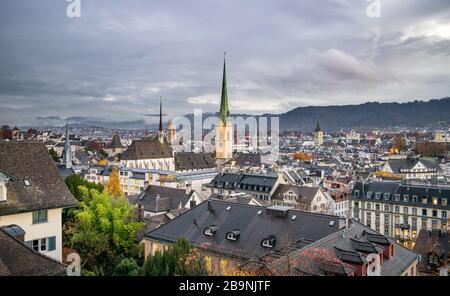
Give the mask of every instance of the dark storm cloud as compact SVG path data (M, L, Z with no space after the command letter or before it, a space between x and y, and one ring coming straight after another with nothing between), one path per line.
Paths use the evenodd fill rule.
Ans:
M231 109L235 112L282 112L298 106L359 103L365 100L397 101L426 98L436 98L449 95L450 75L450 6L447 0L382 1L382 18L370 18L366 16L367 0L276 0L220 1L198 0L177 1L119 0L82 0L82 19L69 19L64 12L68 3L64 0L1 0L0 6L0 123L31 124L50 116L99 118L110 121L145 120L150 124L157 120L143 115L157 112L160 95L165 98L165 112L174 116L192 112L195 107L214 112L218 108L221 81L222 51L228 51L229 91Z

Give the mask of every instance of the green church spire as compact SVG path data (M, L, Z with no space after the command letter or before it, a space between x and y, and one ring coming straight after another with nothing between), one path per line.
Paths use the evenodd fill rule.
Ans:
M315 132L319 132L322 131L320 125L319 121L317 121Z
M228 118L230 114L228 106L227 88L226 75L226 58L225 60L226 53L224 53L224 60L223 75L222 90L221 101L219 117L223 122L224 123L226 123Z

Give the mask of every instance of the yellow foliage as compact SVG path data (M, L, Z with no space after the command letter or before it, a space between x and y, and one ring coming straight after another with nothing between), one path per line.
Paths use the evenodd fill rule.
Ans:
M402 177L392 173L384 171L378 171L374 173L377 176L384 177L388 177L392 178L401 179Z
M104 160L100 160L97 164L100 166L105 166L110 162L106 159L102 159Z
M107 191L109 193L114 196L122 196L123 194L123 192L120 185L120 180L118 172L117 167L113 167L113 169L109 177L109 179L105 186L105 188Z
M308 161L313 159L313 156L309 154L307 154L303 152L298 152L293 154L293 158L296 160L304 161Z
M221 275L226 276L256 276L257 274L251 272L243 269L236 266L236 267L231 266L227 260L221 259L220 262Z

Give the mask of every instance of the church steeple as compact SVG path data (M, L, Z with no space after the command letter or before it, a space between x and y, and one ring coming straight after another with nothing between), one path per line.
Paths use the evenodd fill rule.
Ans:
M64 154L63 160L64 162L64 166L68 169L70 169L72 166L72 153L70 143L69 130L68 123L66 123L66 133L65 137Z
M216 126L216 134L215 138L216 152L216 159L219 166L225 161L232 158L233 148L233 125L230 119L230 114L228 106L227 88L226 73L226 62L225 57L226 53L224 53L223 79L222 84L222 89L220 110L218 122Z
M224 53L224 60L223 73L222 90L221 101L219 117L225 124L230 114L228 106L227 88L226 73L226 53Z
M163 143L164 138L163 131L162 116L162 95L160 98L160 106L159 123L158 140L161 142L159 143Z
M162 132L163 131L162 116L162 95L160 98L160 106L159 121L159 132Z
M317 121L315 132L319 132L323 130L321 129L319 121Z

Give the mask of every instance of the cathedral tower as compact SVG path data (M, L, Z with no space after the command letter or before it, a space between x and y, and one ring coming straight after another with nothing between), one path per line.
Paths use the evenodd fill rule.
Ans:
M223 78L222 87L222 91L220 109L218 122L216 126L215 144L216 146L216 159L219 161L225 161L232 158L232 149L233 141L232 134L233 126L231 121L230 114L228 107L227 87L226 76L226 66L225 53L224 55Z
M66 132L64 149L64 153L63 160L65 168L69 169L72 168L72 150L70 144L69 132L68 123L66 123Z
M317 121L317 124L314 133L314 141L316 146L321 146L323 143L323 132L320 126L319 121Z

